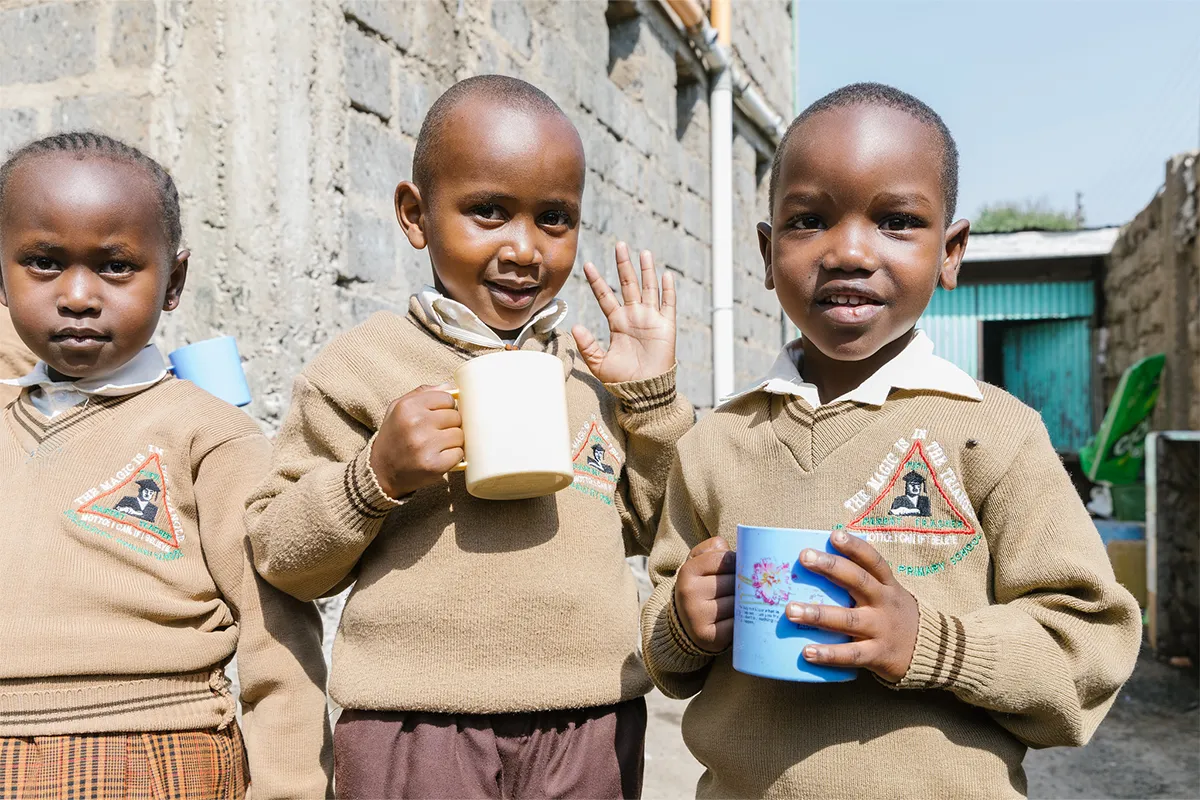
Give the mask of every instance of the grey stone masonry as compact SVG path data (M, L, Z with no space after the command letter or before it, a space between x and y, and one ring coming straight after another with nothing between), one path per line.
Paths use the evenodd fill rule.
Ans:
M64 76L80 76L92 71L96 65L96 43L97 5L90 2L55 2L0 10L0 85L49 82Z
M147 67L153 64L156 52L156 43L158 38L157 13L154 2L150 0L137 0L133 2L119 2L113 12L112 33L110 53L114 65L118 67Z
M291 0L284 4L231 0L95 0L49 3L8 0L0 11L0 142L8 150L30 138L66 128L95 127L142 146L171 169L181 190L185 245L193 252L189 284L181 310L165 316L158 338L166 348L220 334L237 336L255 400L248 410L271 432L286 412L292 378L329 339L380 309L404 310L408 295L432 278L427 253L412 249L394 219L395 183L410 177L414 142L429 105L454 81L487 71L515 75L543 88L581 131L588 164L577 268L563 291L573 315L603 338L608 330L583 277L582 264L591 260L614 285L613 248L617 240L654 252L658 264L676 274L680 302L678 352L681 385L697 406L712 406L709 113L705 72L659 2L586 0ZM780 346L782 325L775 299L763 286L754 224L765 217L765 165L771 150L740 114L735 116L734 230L736 367L739 383L764 369ZM734 5L734 51L747 74L783 114L790 112L790 23L787 0L756 0Z

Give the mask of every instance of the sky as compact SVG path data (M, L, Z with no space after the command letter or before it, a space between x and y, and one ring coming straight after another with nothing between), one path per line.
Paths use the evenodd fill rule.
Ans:
M960 150L960 217L974 218L985 203L1039 201L1061 210L1074 211L1076 190L1082 192L1086 227L1126 223L1149 202L1163 182L1166 161L1176 153L1200 148L1200 0L814 0L800 0L799 86L801 106L844 84L867 80L888 83L915 95L944 117Z

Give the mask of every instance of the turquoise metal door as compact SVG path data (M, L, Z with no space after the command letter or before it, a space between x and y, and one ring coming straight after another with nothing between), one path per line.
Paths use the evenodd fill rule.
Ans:
M1092 431L1090 395L1090 335L1088 319L1068 319L1015 325L1004 332L1004 383L1007 390L1028 405L1040 411L1055 448L1061 452L1076 452L1086 442Z

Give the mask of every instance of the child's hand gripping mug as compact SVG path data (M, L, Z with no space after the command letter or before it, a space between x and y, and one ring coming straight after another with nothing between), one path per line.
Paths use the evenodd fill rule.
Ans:
M455 469L465 471L466 490L475 497L494 500L524 499L551 494L569 486L575 478L571 455L563 361L551 354L529 351L502 351L472 358L454 370L455 389L450 390L461 412L465 444L465 460Z
M168 357L176 377L190 381L211 394L233 405L241 407L250 404L251 397L235 339L228 335L191 344L171 352Z
M787 619L784 612L789 601L848 607L853 604L848 592L825 578L806 569L799 561L799 553L806 548L835 553L830 544L830 532L739 525L737 536L733 668L743 673L773 679L806 682L837 682L854 680L856 669L811 664L803 656L804 647L811 644L839 644L849 641L849 636L798 625Z

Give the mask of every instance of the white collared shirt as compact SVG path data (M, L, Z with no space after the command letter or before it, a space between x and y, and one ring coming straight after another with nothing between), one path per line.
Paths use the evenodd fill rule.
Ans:
M36 409L49 419L64 411L85 402L92 396L113 397L136 393L162 380L167 373L163 357L155 344L149 344L130 360L112 372L105 375L69 381L55 381L50 377L47 364L40 360L29 374L16 379L0 380L0 384L6 384L22 388L31 387L30 399Z
M903 351L882 366L862 384L828 403L846 401L881 407L893 389L934 391L978 401L983 399L975 379L950 362L934 355L934 342L919 329ZM722 399L720 405L757 391L798 396L814 409L821 407L817 386L803 379L797 363L803 356L802 339L797 339L785 346L766 375L747 388Z
M424 312L430 320L438 324L446 335L460 341L478 346L502 349L510 344L518 348L532 336L553 331L565 318L568 311L567 303L557 297L546 307L534 315L511 342L503 340L490 328L467 306L443 295L432 286L425 286L416 296Z

